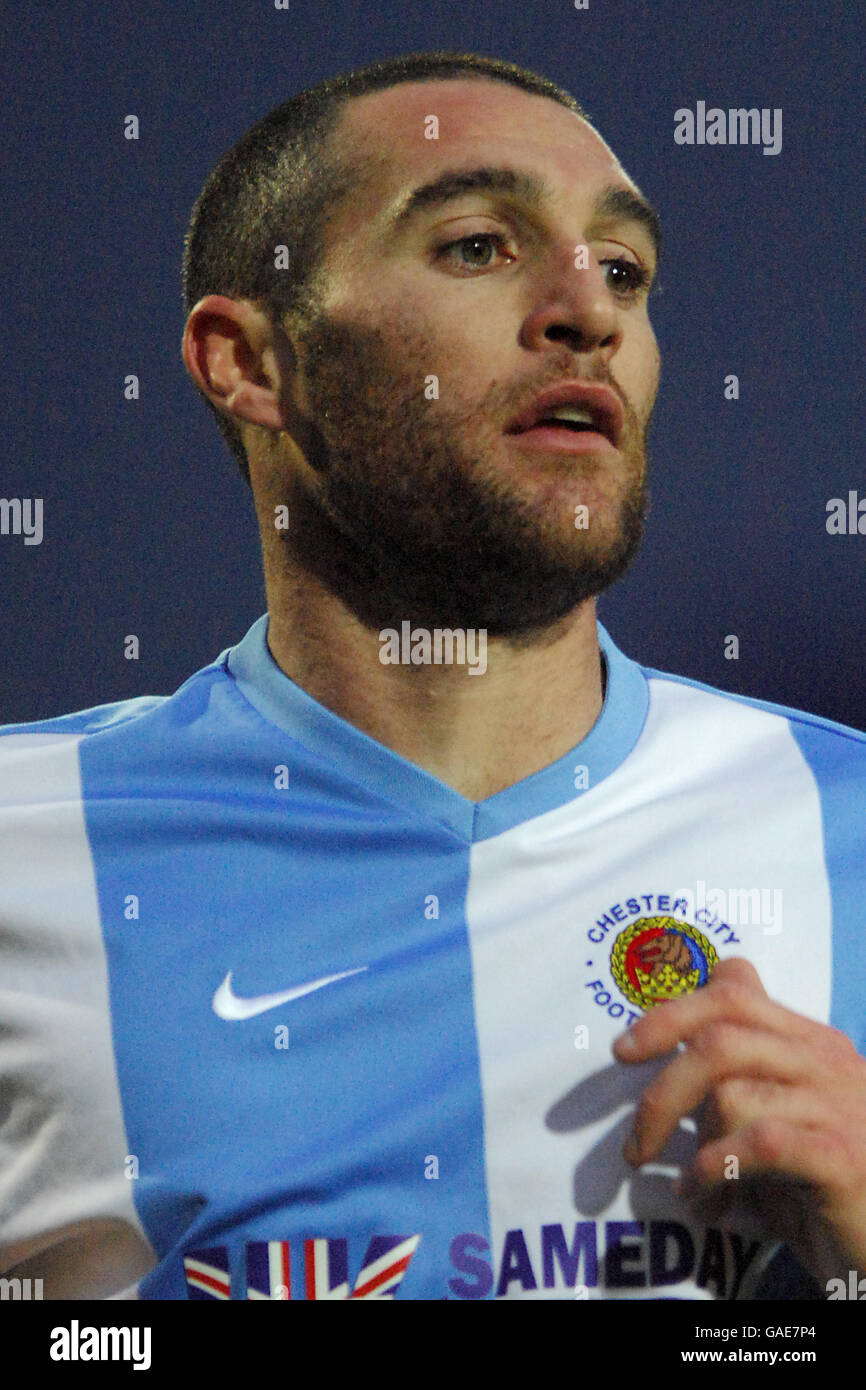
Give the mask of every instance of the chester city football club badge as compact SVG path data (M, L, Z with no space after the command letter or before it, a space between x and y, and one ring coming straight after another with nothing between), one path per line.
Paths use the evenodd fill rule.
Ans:
M593 974L584 983L592 991L594 1003L612 1018L631 1024L652 1006L690 993L706 984L720 958L711 938L720 936L724 944L739 943L737 935L722 919L708 911L703 904L696 910L686 895L651 892L628 897L607 906L585 930L587 953L584 965ZM700 927L693 925L690 917L700 922Z
M719 957L708 939L696 928L671 916L640 918L620 932L614 941L611 953L611 972L621 992L634 1004L645 1010L655 1004L690 993L706 983Z

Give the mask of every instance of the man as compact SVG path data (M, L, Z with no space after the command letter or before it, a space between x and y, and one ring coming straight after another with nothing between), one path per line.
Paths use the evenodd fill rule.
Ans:
M647 506L646 434L658 388L659 356L647 309L659 251L659 219L572 98L529 73L473 57L420 55L331 82L273 112L219 163L196 205L186 247L184 360L251 483L261 529L268 608L243 639L169 697L145 697L3 731L2 1024L2 1267L45 1280L47 1297L747 1298L792 1290L773 1255L785 1241L818 1286L866 1265L866 1032L856 983L866 972L862 909L866 736L831 722L637 666L597 623L594 600L634 558Z

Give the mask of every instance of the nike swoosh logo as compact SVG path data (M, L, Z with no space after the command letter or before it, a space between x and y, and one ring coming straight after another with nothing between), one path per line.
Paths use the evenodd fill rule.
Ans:
M336 981L367 970L367 965L321 978L286 991L244 999L235 995L231 986L231 970L213 995L212 1008L219 1018L230 1021L245 1020L279 1005L307 995Z

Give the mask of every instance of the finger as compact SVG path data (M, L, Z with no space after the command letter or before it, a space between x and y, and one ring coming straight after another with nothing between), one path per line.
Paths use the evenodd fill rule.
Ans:
M778 1119L807 1128L839 1128L840 1106L846 1099L829 1087L812 1088L803 1084L782 1084L761 1078L732 1077L717 1083L712 1089L703 1110L698 1112L698 1132L700 1144L735 1133L763 1119Z
M691 1186L706 1187L725 1179L725 1169L732 1157L736 1157L738 1176L765 1174L779 1175L813 1184L823 1191L828 1199L845 1190L850 1183L853 1163L850 1145L838 1131L829 1127L807 1128L776 1116L761 1118L734 1134L730 1134L703 1146L698 1152L691 1170L684 1175L683 1188Z
M637 1166L658 1156L676 1129L682 1117L689 1114L724 1082L742 1083L740 1091L728 1090L729 1103L742 1095L745 1108L751 1080L753 1096L760 1091L759 1082L785 1086L811 1076L814 1070L814 1055L805 1045L781 1038L777 1034L747 1029L724 1021L707 1027L655 1077L643 1093L636 1110L632 1132L624 1150L627 1160ZM747 1114L730 1113L721 1118L738 1128L751 1117Z
M679 1042L688 1043L703 1028L722 1019L776 1033L789 1038L807 1040L823 1027L770 1000L750 963L733 958L716 967L708 984L686 996L656 1005L615 1041L613 1051L617 1059L624 1062L641 1062L673 1050Z
M791 1191L791 1179L806 1185L804 1214L809 1213L805 1227L802 1220L781 1237L796 1251L799 1245L805 1254L826 1224L835 1247L856 1266L866 1268L866 1167L862 1153L854 1152L855 1141L837 1125L807 1128L775 1118L762 1118L734 1135L726 1136L701 1148L692 1169L684 1176L679 1189L686 1200L729 1187L724 1178L769 1177L785 1179L781 1191L767 1194L773 1204L767 1213L774 1223L786 1214L783 1193ZM731 1159L736 1157L736 1167L732 1173Z
M753 963L744 957L733 956L719 962L714 969L712 978L718 980L730 980L767 997L764 987L759 974Z

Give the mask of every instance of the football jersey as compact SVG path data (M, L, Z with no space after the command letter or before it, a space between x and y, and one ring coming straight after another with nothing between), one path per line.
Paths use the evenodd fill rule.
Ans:
M476 804L322 706L282 672L268 651L267 616L169 696L144 696L0 730L0 1273L43 1279L44 1298L241 1299L752 1299L781 1243L753 1184L731 1181L722 1216L700 1214L674 1191L673 1180L697 1149L696 1120L685 1117L657 1162L634 1172L621 1156L639 1095L670 1057L631 1067L612 1058L611 1043L649 1009L704 985L718 961L742 955L753 963L769 996L794 1012L839 1028L866 1054L866 735L834 722L638 665L597 624L607 683L600 718L577 747L533 775Z

